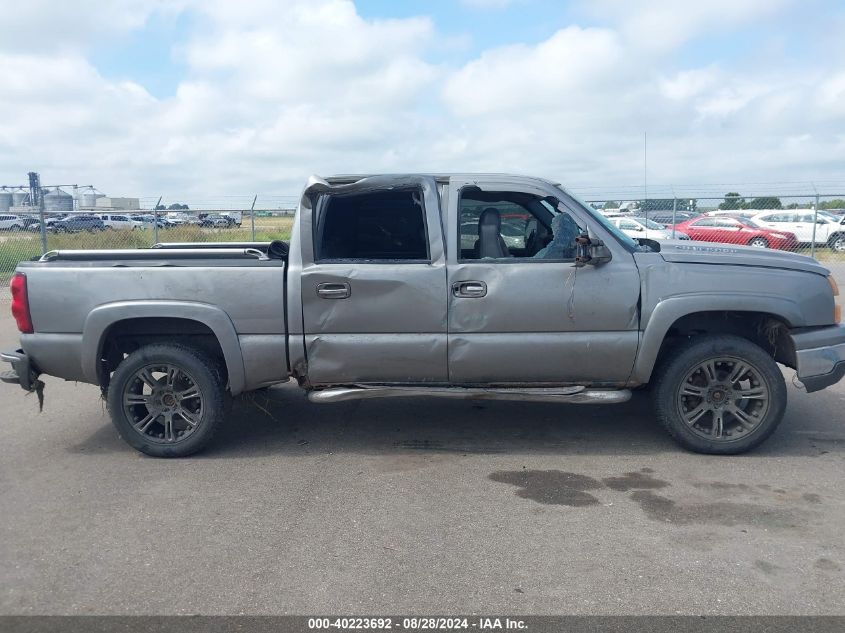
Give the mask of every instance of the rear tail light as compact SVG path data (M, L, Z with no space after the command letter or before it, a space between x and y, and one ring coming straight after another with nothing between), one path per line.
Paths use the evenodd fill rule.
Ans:
M839 302L839 290L838 285L833 276L828 276L828 280L830 284L834 299L834 310L833 323L839 323L842 318L842 308Z
M12 314L21 333L33 333L34 331L29 307L26 276L22 273L15 273L11 279L10 286L12 299L11 308Z

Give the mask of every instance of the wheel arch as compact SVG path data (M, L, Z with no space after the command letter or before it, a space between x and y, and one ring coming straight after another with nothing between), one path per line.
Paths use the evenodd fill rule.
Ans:
M770 353L777 362L793 367L796 363L795 350L788 329L802 325L803 318L800 306L793 300L781 297L744 295L740 298L714 294L705 294L692 297L673 297L660 302L652 312L641 336L640 345L630 382L634 384L646 384L650 379L654 368L660 360L672 347L674 343L702 333L715 334L733 334L747 339L757 344Z
M226 370L230 392L235 396L244 390L245 380L244 365L237 332L227 313L213 305L197 302L153 300L127 301L104 304L92 310L85 321L82 344L82 368L87 380L102 387L107 386L110 373L122 357L122 348L113 348L113 343L120 337L146 338L151 341L179 340L185 336L192 336L197 346L222 358ZM121 354L119 359L114 356L113 352Z

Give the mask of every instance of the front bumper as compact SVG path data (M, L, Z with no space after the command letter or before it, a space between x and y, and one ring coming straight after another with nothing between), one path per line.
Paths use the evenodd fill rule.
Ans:
M12 351L0 352L0 360L11 364L11 370L3 371L0 375L0 381L8 383L17 383L25 390L29 392L35 390L39 372L35 370L27 354L20 349L13 352Z
M801 330L792 330L790 334L796 353L796 366L798 378L804 385L808 393L818 391L838 382L845 376L845 323L833 326Z

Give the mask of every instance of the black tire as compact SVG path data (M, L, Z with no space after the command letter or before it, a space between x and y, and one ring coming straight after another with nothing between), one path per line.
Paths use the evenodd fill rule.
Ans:
M829 238L828 242L828 246L833 250L841 253L845 253L845 234L840 233L834 235Z
M198 350L178 344L153 344L138 349L121 362L111 379L108 392L108 406L112 421L122 438L136 450L155 457L184 457L198 452L210 442L225 417L227 394L223 372L218 363ZM177 368L183 377L184 392L175 391L168 376L155 381L164 395L154 397L152 388L150 395L145 395L144 390L149 388L137 374L149 368L151 378L165 366ZM189 413L197 424L193 425L175 409L171 409L169 416L170 438L165 423L166 415L160 407L164 407L168 388L171 395L178 395L195 388L199 395L185 400L170 398L171 403L181 411L184 403L190 401L195 411ZM156 406L150 407L146 404L124 404L133 397L154 399ZM132 426L149 420L143 429ZM186 427L182 430L175 430L180 425ZM184 437L177 437L180 432Z
M739 454L758 446L773 433L783 418L787 400L785 382L776 362L766 351L746 339L730 335L704 335L692 339L674 349L655 371L652 394L656 417L677 443L694 452L709 454ZM700 368L711 363L717 376L713 381L713 386L695 386L694 381L706 371ZM738 393L751 393L765 388L765 397L752 395L750 399L736 398ZM735 382L731 384L732 373L742 371L743 363L750 369ZM688 394L690 388L707 394L702 397ZM696 420L686 421L684 415L693 417L703 409ZM749 428L734 411L753 424Z
M21 226L17 224L15 224L11 226L9 230L13 232L16 232L21 231Z
M769 242L765 238L759 237L755 237L748 242L748 246L756 247L761 248L769 248Z

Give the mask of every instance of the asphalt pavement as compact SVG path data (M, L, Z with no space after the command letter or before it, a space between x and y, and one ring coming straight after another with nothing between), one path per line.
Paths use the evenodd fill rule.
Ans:
M0 614L451 614L845 614L845 383L810 396L790 384L788 413L778 432L755 453L733 457L699 456L682 451L654 424L646 394L638 394L628 404L608 406L461 402L412 399L314 405L295 386L276 387L256 401L236 403L226 426L206 453L177 461L144 457L122 443L109 422L97 388L46 377L45 410L16 387L0 384ZM14 347L17 339L7 304L0 303L0 348Z

